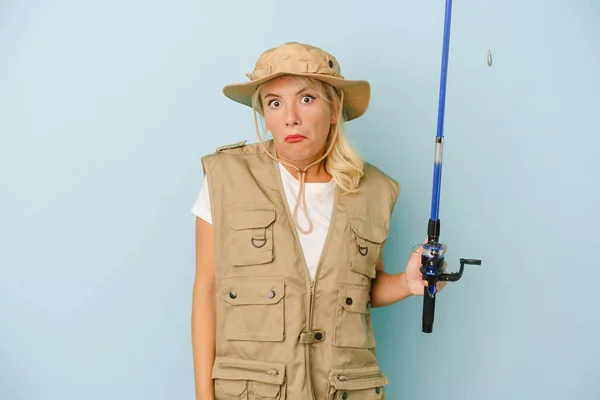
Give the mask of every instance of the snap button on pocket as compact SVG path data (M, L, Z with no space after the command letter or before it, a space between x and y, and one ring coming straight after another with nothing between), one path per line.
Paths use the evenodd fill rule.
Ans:
M365 285L339 284L338 289L338 302L335 317L335 325L333 333L333 345L337 347L360 348L366 349L375 347L376 344L372 327L370 307L368 307L370 300L370 287Z
M224 337L228 340L243 340L261 342L274 342L283 341L285 336L284 322L285 300L285 278L279 277L237 277L221 279L222 290L219 297L224 303L223 315L224 323Z

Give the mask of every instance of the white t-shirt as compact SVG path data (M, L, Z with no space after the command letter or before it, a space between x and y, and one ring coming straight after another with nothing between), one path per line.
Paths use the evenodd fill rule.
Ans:
M315 280L316 270L328 231L332 213L335 189L335 182L333 179L326 183L305 183L305 197L309 215L313 224L312 233L304 234L296 228L311 279ZM299 182L282 164L278 162L286 198L290 212L293 212L299 189ZM191 211L196 216L212 224L207 178L206 177ZM304 230L309 226L305 218L301 198L297 214L298 221Z

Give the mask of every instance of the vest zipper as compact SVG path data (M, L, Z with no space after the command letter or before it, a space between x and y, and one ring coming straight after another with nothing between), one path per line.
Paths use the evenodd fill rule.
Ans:
M382 376L381 372L367 372L363 373L347 374L342 375L338 375L337 377L339 381L346 381L364 379L379 377L383 377Z
M268 374L266 375L274 376L278 376L279 372L275 369L267 369L256 367L236 365L234 364L220 364L218 369L230 369L250 372Z
M306 368L306 372L308 379L308 383L310 396L310 400L315 400L313 385L310 364L311 366L310 347L305 345L304 349L305 351ZM307 330L309 333L312 329L313 306L314 288L314 283L316 282L311 279L310 282L310 295L308 307L307 326Z
M308 322L308 331L312 331L312 320L313 316L314 300L314 293L315 281L311 280L310 289L310 297L309 308L310 310Z

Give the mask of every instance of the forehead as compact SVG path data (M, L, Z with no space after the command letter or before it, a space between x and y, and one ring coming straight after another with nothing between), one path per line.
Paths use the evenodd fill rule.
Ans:
M305 89L311 89L309 86L291 76L282 76L273 79L265 83L263 93L265 95L269 93L278 94L296 94L300 90Z

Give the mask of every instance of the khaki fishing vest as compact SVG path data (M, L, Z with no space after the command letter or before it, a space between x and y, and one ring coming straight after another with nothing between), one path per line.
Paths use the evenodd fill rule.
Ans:
M245 145L245 141L233 145L219 147L216 152L202 158L203 171L208 177L215 246L216 282L216 356L212 373L216 400L240 400L273 399L282 400L385 399L385 386L389 382L378 363L371 318L370 299L371 279L376 277L376 264L381 256L388 233L390 218L399 193L398 183L370 164L366 163L359 194L346 195L336 188L330 226L318 267L315 281L311 282L303 253L285 196L277 163L266 155L259 143ZM272 139L264 143L271 154L275 154Z

